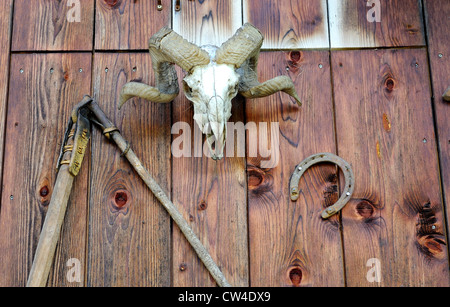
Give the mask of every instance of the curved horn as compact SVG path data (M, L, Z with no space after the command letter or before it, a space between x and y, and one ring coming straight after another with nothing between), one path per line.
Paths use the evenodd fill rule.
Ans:
M222 45L220 49L216 52L216 62L219 64L227 64L234 65L241 77L239 88L239 92L246 98L260 98L269 96L280 91L287 93L295 99L297 103L301 106L300 100L296 92L295 87L291 79L287 76L281 76L260 84L258 80L257 72L257 68L260 50L264 39L260 31L248 22L240 28L232 38Z
M244 90L240 90L240 94L246 98L260 98L269 96L278 92L282 91L286 93L295 99L298 105L301 106L302 104L298 95L296 91L295 86L292 81L288 76L279 76L275 78L260 84L256 81L254 86L250 88ZM253 82L248 81L249 84Z
M138 97L155 102L164 103L172 101L179 94L179 88L177 75L174 64L176 64L189 73L195 65L208 65L210 61L209 54L195 45L188 42L172 30L165 27L149 39L149 50L152 60L152 66L155 74L156 82L156 88L141 83L133 82L127 83L123 88L120 97L119 108L121 108L125 102L134 97Z
M233 65L237 68L241 67L246 61L252 58L257 62L257 60L264 38L260 31L251 24L250 23L246 23L238 30L234 36L222 45L216 53L216 62L219 64L226 64Z

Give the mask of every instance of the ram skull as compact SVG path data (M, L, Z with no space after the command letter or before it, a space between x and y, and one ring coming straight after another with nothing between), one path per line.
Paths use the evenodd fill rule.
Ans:
M232 100L238 93L247 98L261 98L282 91L294 98L299 106L301 103L292 81L288 76L279 76L263 83L258 82L257 67L261 47L264 39L259 30L251 24L247 23L237 31L235 35L220 47L212 46L199 47L187 41L169 28L163 28L150 39L149 48L156 79L156 87L136 82L127 83L122 89L120 100L120 107L131 98L138 97L157 103L167 103L173 101L179 94L179 84L174 64L180 66L187 74L183 81L185 96L193 103L194 111L194 119L203 133L207 135L207 142L213 158L217 160L222 159L226 138L226 130L227 122L231 116Z

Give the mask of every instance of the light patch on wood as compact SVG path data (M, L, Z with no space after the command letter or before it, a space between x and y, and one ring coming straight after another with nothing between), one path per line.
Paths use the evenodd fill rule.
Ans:
M374 35L367 35L367 33L361 34L361 30L358 24L358 11L354 6L349 5L348 1L336 0L328 0L328 9L330 14L329 23L330 21L330 26L331 48L360 47L374 47L378 45Z
M331 48L359 48L382 47L417 46L421 46L425 45L423 30L423 24L421 14L421 2L416 0L380 0L374 1L352 0L329 0L328 5L330 29Z
M245 0L243 4L244 23L249 22L253 24L263 32L265 39L262 49L316 49L329 48L328 25L327 0L302 1L300 0L282 1L260 0Z
M189 41L199 46L210 45L220 46L235 34L234 33L242 26L242 5L241 0L221 0L213 1L182 1L180 10L176 11L173 5L173 29L179 34Z

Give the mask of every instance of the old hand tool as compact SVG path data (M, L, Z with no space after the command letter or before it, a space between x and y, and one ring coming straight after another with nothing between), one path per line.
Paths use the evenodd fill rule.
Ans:
M86 98L74 110L68 124L62 145L57 165L58 174L54 189L43 226L41 232L32 267L28 278L27 287L46 287L50 269L53 261L57 243L60 236L61 227L63 222L74 179L79 173L81 166L89 140L91 131L89 119L87 117L87 111L79 106L89 102Z
M330 162L339 166L344 174L346 184L345 186L344 193L338 201L334 205L329 207L324 211L322 213L322 218L327 219L334 215L344 208L352 196L354 189L354 175L350 164L341 158L331 153L320 153L309 157L299 164L296 168L291 178L290 185L291 201L297 201L300 195L298 188L300 179L309 167L319 163Z
M115 143L122 152L122 155L129 161L131 165L167 211L174 221L178 226L197 254L219 286L223 287L230 286L223 274L206 249L202 244L180 212L175 205L171 202L169 198L162 189L145 168L142 163L137 157L131 148L129 143L123 138L118 129L106 116L104 112L99 107L95 100L91 99L91 102L87 106L92 114L92 122L96 124L101 128L104 135Z

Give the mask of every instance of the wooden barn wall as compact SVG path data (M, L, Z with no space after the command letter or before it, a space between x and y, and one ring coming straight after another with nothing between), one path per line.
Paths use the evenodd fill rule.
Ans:
M362 0L165 0L160 1L124 0L5 0L0 3L0 109L0 180L1 184L0 229L0 286L25 286L54 185L57 154L71 109L86 94L92 95L121 131L150 172L174 202L233 286L450 286L448 246L448 223L450 219L450 105L440 97L450 83L450 51L448 34L450 9L449 0L380 0L381 10ZM170 217L113 145L94 130L88 154L72 192L48 285L70 287L95 286L216 286L212 278ZM182 94L170 104L157 104L134 98L119 111L117 107L121 86L132 79L154 85L147 40L162 27L170 27L195 44L223 44L245 21L256 25L266 37L257 70L261 82L283 74L292 78L304 106L298 107L286 93L260 99L234 98L232 122L255 123L260 131L268 122L269 140L280 142L269 158L262 151L266 142L248 134L246 155L216 162L206 156L175 158L171 151L172 141L179 136L171 125L181 122L188 124L195 139L192 105ZM297 163L318 152L332 152L349 161L355 171L355 193L340 215L322 221L320 211L336 202L344 184L341 172L329 163L311 168L300 182L300 200L291 202L288 183ZM75 261L82 266L79 281L66 278ZM127 195L126 205L117 203L118 195ZM259 149L256 156L250 148L251 143ZM267 167L267 159L274 158L273 167ZM180 82L185 73L178 68Z

